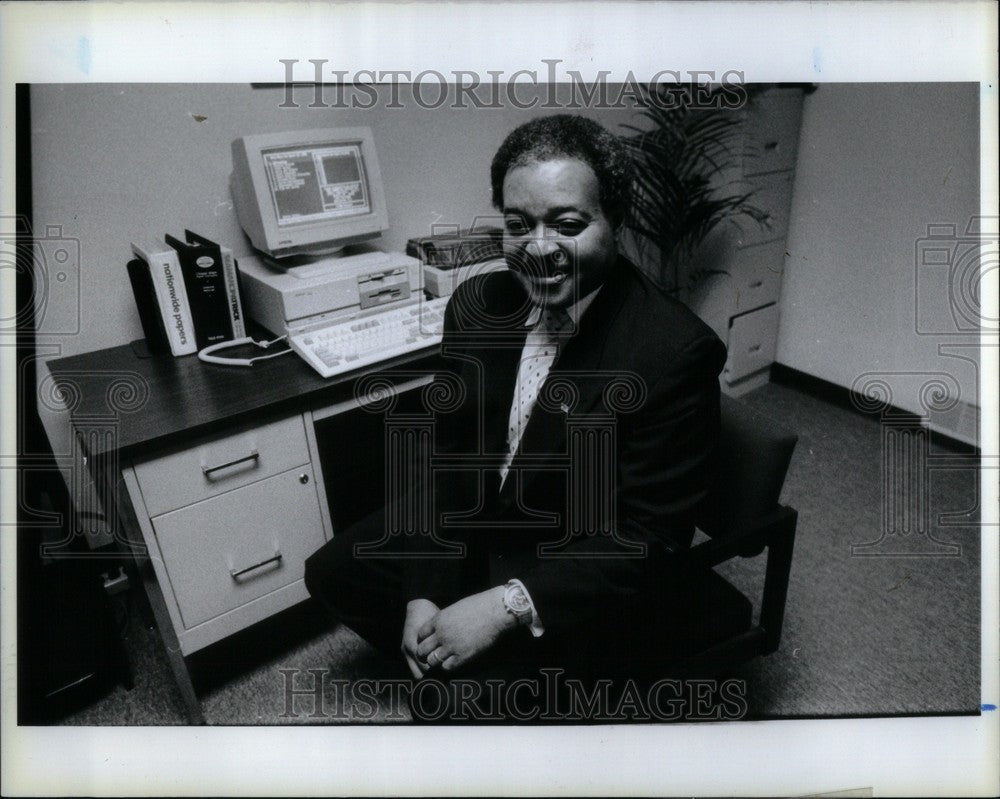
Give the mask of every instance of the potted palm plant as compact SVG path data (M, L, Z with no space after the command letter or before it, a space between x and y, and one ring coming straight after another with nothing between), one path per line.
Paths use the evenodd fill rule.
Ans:
M694 288L711 275L724 273L694 256L701 244L722 223L766 224L767 214L751 203L751 193L737 190L732 175L739 173L742 143L740 110L727 108L719 89L709 90L703 86L660 84L643 88L642 126L622 125L629 133L624 137L635 164L636 183L633 204L626 222L634 257L650 277L670 293L686 300Z

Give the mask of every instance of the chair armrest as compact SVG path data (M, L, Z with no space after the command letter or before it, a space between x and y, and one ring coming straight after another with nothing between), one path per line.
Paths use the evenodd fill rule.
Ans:
M792 508L779 505L771 512L755 520L743 528L734 532L712 538L693 547L681 556L687 564L709 568L742 554L750 547L760 550L779 540L790 529L794 535L797 518L797 512Z

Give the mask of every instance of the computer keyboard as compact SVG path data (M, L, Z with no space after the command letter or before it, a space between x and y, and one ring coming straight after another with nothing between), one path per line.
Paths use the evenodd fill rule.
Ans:
M443 297L348 320L289 334L289 341L293 349L325 378L341 374L400 355L433 346L441 341L443 326L443 317L448 298Z

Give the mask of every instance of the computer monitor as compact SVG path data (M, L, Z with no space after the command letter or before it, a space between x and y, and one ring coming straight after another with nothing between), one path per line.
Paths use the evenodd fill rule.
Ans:
M311 130L245 136L232 142L233 171L231 178L231 191L240 223L255 248L271 258L302 262L297 256L326 255L339 252L344 246L375 238L389 227L382 182L371 129L359 127Z

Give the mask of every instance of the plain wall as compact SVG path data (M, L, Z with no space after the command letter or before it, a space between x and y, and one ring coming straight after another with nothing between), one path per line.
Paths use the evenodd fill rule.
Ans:
M377 243L381 249L401 251L410 237L428 235L434 223L470 225L477 215L494 214L490 200L489 161L505 135L519 123L553 110L506 108L448 108L428 109L413 103L407 86L398 87L402 108L389 108L389 87L379 87L383 101L372 109L308 108L314 97L310 88L297 88L293 99L301 108L283 108L285 89L235 84L158 85L154 84L35 85L31 91L34 229L38 235L57 225L72 250L79 241L79 266L45 261L39 285L39 341L42 358L81 353L125 343L143 337L125 267L131 256L129 245L133 239L161 239L166 232L181 237L186 227L232 247L238 256L252 250L240 227L229 195L230 141L243 135L312 128L364 125L373 129L387 200L391 228ZM635 112L627 109L586 110L585 114L618 131L620 123L637 123ZM532 88L521 86L516 97L523 103L531 102ZM429 85L423 95L427 104L436 102L437 85ZM325 87L323 101L332 106L337 100L333 87Z
M974 84L821 84L805 101L788 239L777 362L848 388L884 375L894 404L912 412L925 413L918 393L937 373L951 376L955 383L939 378L951 397L957 384L961 400L978 405L976 368L967 361L939 354L939 344L975 342L975 338L942 334L954 326L945 279L917 268L918 242L927 236L929 224L950 223L961 233L979 210L979 86ZM933 320L918 334L915 309L918 301ZM961 351L974 357L975 347Z

